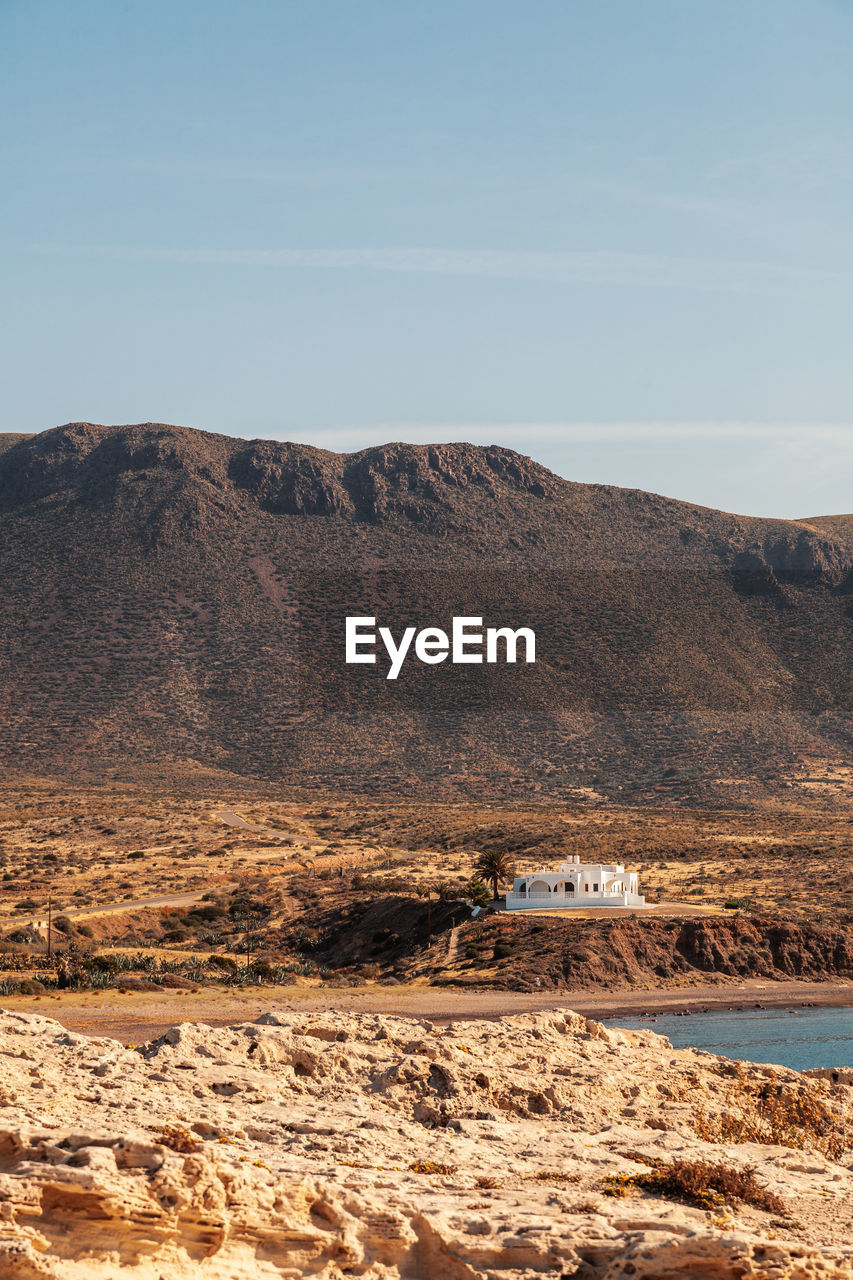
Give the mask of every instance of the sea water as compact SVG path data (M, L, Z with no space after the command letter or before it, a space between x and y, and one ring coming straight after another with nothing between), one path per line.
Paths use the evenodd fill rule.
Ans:
M686 1015L668 1014L642 1018L618 1017L606 1020L605 1025L616 1028L649 1029L669 1038L675 1048L699 1048L734 1059L782 1065L799 1070L815 1068L853 1066L853 1007L823 1007L819 1008L779 1008L700 1013Z

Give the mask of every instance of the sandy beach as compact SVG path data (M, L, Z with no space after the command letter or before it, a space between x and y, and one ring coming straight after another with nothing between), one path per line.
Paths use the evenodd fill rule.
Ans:
M272 1009L311 1013L327 1011L385 1013L424 1018L440 1023L476 1019L493 1020L509 1014L568 1009L599 1019L683 1012L692 1013L756 1007L853 1006L853 981L814 982L749 980L742 983L697 985L682 989L632 990L588 994L568 992L516 993L439 988L417 985L386 986L370 984L352 989L317 985L293 985L242 990L209 986L196 992L165 989L159 993L71 992L34 997L6 997L1 1007L22 1012L36 1012L55 1019L71 1031L111 1037L124 1042L140 1043L155 1038L180 1022L194 1021L217 1027L245 1021Z

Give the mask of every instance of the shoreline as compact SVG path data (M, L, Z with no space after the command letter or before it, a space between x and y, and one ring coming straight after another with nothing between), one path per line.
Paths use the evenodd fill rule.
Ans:
M119 993L109 990L54 993L38 997L9 996L2 1001L3 1010L38 1014L56 1020L72 1032L139 1043L154 1039L179 1023L194 1022L215 1026L248 1022L271 1010L312 1013L333 1010L405 1016L445 1024L460 1021L497 1020L511 1015L552 1010L570 1010L599 1020L675 1014L695 1014L763 1008L853 1007L853 980L822 982L748 980L735 984L703 984L684 989L634 990L583 994L570 992L529 993L465 990L414 985L347 988L293 985L240 990L208 987L195 992L166 989L156 993Z
M686 993L673 991L616 993L602 1002L591 996L583 1001L584 1008L577 1011L607 1020L622 1016L633 1018L647 1013L651 1017L662 1015L744 1011L757 1008L774 1009L813 1007L853 1007L853 982L844 980L837 982L775 982L751 980L730 988L698 987ZM588 1013L587 1005L600 1011Z

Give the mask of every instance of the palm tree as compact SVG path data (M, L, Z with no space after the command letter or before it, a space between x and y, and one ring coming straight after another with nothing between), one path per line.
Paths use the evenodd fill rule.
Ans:
M493 892L493 898L497 898L499 882L513 879L515 868L513 860L507 852L494 850L487 850L480 854L475 864L476 869L486 881L491 883Z

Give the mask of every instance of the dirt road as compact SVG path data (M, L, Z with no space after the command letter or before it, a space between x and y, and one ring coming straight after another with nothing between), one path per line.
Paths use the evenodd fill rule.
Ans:
M137 898L126 899L100 904L54 910L54 919L60 915L73 919L84 919L109 914L171 906L188 906L203 899L204 890L171 894L160 894ZM16 926L43 929L47 929L47 916L43 909L38 915L25 915L21 913L14 913L0 916L0 925L6 925L13 922Z
M285 839L302 844L310 848L325 849L329 842L310 838L295 832L277 828L271 828L249 822L241 815L231 810L217 810L212 814L227 825L250 831L257 834L269 836L278 839Z

